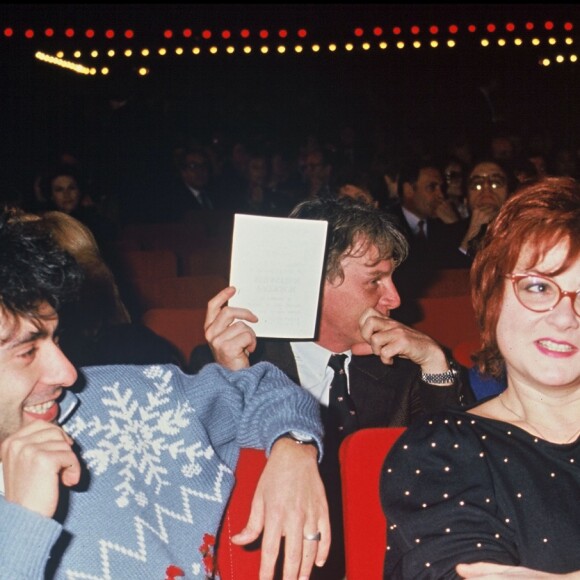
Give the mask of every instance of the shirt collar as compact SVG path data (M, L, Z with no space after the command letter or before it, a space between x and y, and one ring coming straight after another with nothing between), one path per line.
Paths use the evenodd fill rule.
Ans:
M59 425L63 425L70 417L80 402L76 394L68 389L67 388L59 401L60 411L58 422Z
M410 211L404 207L401 207L401 208L406 220L413 231L417 229L420 218L415 214Z
M292 349L298 364L306 366L312 369L316 369L321 379L325 374L329 359L332 354L336 354L314 342L310 341L301 341L297 342L291 342ZM344 365L347 370L349 365L352 354L350 350L342 353L348 355Z

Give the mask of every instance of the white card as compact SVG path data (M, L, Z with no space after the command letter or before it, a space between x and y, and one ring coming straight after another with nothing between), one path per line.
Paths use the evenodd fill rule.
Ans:
M235 214L234 221L230 276L230 285L237 287L236 294L229 300L229 305L250 309L260 320L256 323L250 323L258 337L297 339L311 339L315 338L320 291L322 281L328 222L321 220L312 220Z

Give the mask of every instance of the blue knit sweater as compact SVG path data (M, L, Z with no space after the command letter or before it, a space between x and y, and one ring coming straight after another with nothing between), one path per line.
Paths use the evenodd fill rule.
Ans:
M232 372L212 363L196 375L186 375L174 366L106 366L81 369L86 383L78 397L80 405L69 413L70 391L62 404L64 428L77 443L85 472L80 484L69 492L63 487L66 509L60 522L43 516L0 498L0 579L32 580L46 577L73 579L164 580L168 578L202 578L210 577L213 543L234 482L233 474L241 447L263 448L268 452L277 437L290 430L306 431L314 436L321 450L322 429L317 401L270 363L260 363L248 369Z

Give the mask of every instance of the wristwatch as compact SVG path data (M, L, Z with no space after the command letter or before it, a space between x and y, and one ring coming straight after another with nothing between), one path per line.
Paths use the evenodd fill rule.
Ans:
M421 373L421 379L425 382L434 385L447 386L451 386L456 380L458 373L458 369L456 363L451 359L447 359L449 370L443 373Z
M298 444L316 444L314 437L305 432L301 431L292 430L283 434L278 438L288 438L294 440Z

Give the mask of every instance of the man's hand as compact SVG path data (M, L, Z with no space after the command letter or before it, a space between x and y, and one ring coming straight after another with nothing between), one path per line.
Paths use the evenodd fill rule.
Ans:
M459 221L459 216L455 208L450 200L444 199L437 206L435 210L435 215L443 222L447 224L451 224L455 223Z
M274 571L280 548L280 541L284 537L284 580L305 579L309 577L314 563L321 567L327 559L331 538L328 508L324 487L319 475L316 448L311 445L301 445L289 439L283 438L275 443L253 498L251 512L246 527L231 539L236 544L243 545L253 542L263 532L260 580L268 580L274 577ZM321 533L320 541L303 539L305 534L314 534Z
M481 580L504 580L512 578L518 579L535 580L563 579L576 580L580 579L580 571L572 572L568 574L556 574L543 572L519 566L515 566L484 562L479 562L471 564L457 564L456 571L461 578L470 579L475 578Z
M363 313L359 321L361 332L366 344L352 346L352 352L356 355L374 354L380 357L383 364L392 364L395 356L409 359L419 365L424 373L442 373L449 370L447 359L441 347L434 339L383 314L372 308L368 308Z
M68 487L79 483L81 471L80 463L72 448L73 441L59 426L43 421L34 421L6 439L1 446L2 467L4 476L5 498L10 501L47 517L52 517L56 511L59 495L59 486L61 482Z
M208 302L208 306L204 324L205 336L216 362L231 370L237 370L249 367L249 355L256 349L256 336L254 330L243 321L257 322L258 318L248 309L225 306L227 302L236 292L235 287L230 286L220 292Z
M468 228L462 241L461 242L460 247L466 252L468 248L469 242L478 235L482 227L490 223L498 213L499 207L495 205L483 205L478 207L473 208Z

